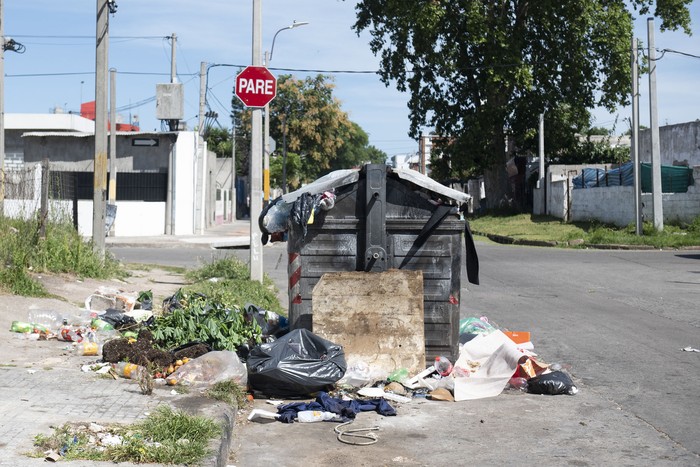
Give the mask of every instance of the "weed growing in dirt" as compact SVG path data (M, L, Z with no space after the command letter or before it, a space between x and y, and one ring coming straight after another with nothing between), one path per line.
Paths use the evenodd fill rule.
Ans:
M82 460L143 463L156 463L186 465L198 464L208 453L208 442L221 433L221 427L214 421L205 417L190 415L182 411L176 411L166 405L160 406L144 421L130 426L113 426L96 433L90 432L86 424L66 424L55 429L50 436L36 435L34 457L42 457L46 451L54 451L60 453L64 460ZM111 443L103 443L104 439L110 439Z
M247 402L246 397L245 389L232 380L225 380L227 381L216 382L212 387L207 390L206 394L209 398L227 403L227 404L236 406L240 408Z
M71 273L82 277L99 278L126 277L126 272L108 253L103 260L94 250L91 243L84 240L68 220L50 220L35 218L27 219L12 219L0 216L0 286L17 295L34 296L45 296L46 292L43 286L32 277L31 273Z

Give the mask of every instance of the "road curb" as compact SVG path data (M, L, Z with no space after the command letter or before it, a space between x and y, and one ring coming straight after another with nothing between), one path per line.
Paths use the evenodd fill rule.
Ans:
M476 231L472 231L474 235L478 235L486 237L495 242L500 244L528 246L549 247L582 248L608 250L638 250L647 251L654 250L687 251L700 251L700 246L688 246L673 248L660 248L649 245L604 244L586 244L581 239L577 239L566 242L519 239L507 236Z

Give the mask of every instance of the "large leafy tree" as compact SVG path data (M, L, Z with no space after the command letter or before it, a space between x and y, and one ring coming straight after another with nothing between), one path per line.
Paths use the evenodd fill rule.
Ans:
M509 188L504 169L508 143L521 146L536 127L540 113L546 113L546 125L571 136L590 126L589 110L599 105L611 110L621 103L626 103L630 85L629 68L632 31L632 13L647 14L652 12L661 19L661 30L683 28L690 33L689 0L536 0L360 0L357 5L357 21L353 27L359 33L366 30L371 34L370 49L381 58L380 78L388 85L393 82L400 91L409 91L410 135L418 138L421 126L431 126L443 137L439 151L443 159L439 167L449 172L440 176L464 177L484 172L488 206L496 206L507 196Z

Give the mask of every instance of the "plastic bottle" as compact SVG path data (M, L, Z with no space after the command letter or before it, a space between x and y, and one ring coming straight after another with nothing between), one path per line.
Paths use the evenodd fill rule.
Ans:
M299 422L306 423L324 421L338 421L340 417L336 414L331 412L323 411L306 410L304 411L298 411L297 416Z
M435 358L434 366L438 373L442 376L448 376L452 371L453 366L449 359L443 356L440 356Z
M60 328L61 324L63 318L62 315L55 311L45 310L31 310L28 314L28 322L36 324L43 326L49 330L55 332Z
M136 378L140 371L143 371L141 366L132 363L124 362L120 362L112 366L117 374L118 375L125 378L132 379Z

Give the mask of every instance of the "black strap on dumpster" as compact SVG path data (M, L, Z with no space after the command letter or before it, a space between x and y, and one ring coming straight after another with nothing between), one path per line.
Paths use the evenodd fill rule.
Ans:
M401 269L406 265L427 240L434 230L439 226L449 213L453 211L453 207L448 205L438 205L436 209L424 226L399 267ZM473 238L468 221L465 220L465 239L466 261L467 277L469 282L478 285L479 283L479 262Z
M479 285L479 262L472 234L469 226L469 222L465 219L465 239L466 261L466 266L468 281L473 284Z
M438 205L436 209L424 226L399 267L399 270L403 268L424 244L435 228L437 228L447 216L452 211L453 207L448 205Z

